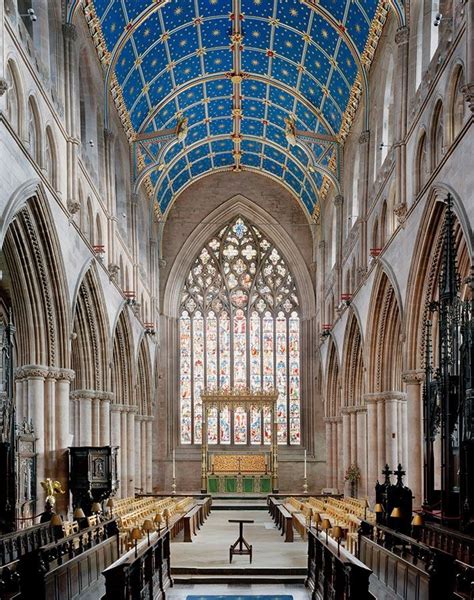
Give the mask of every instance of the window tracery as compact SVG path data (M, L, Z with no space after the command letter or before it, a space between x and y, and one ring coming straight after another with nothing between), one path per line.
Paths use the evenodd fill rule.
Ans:
M276 388L280 394L277 403L278 443L292 445L300 443L300 324L298 295L294 280L286 262L276 247L257 228L239 216L224 227L204 245L191 267L182 291L179 331L180 343L180 439L182 444L200 443L202 434L202 389L246 387L254 390ZM247 412L243 409L216 411L210 412L208 427L208 443L213 444L269 444L271 440L271 427L270 414L253 408Z

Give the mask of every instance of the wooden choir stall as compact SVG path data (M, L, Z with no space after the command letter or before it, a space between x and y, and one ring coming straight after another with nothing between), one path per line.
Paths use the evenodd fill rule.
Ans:
M203 425L201 455L201 493L261 493L278 492L278 468L276 402L279 394L274 390L249 390L245 388L230 389L204 390L201 395L203 406ZM242 445L242 450L237 453L217 446L215 451L209 451L208 430L209 417L214 416L219 424L221 411L243 409L249 417L251 410L260 410L262 420L266 414L271 426L271 441L269 447L263 444L254 446Z

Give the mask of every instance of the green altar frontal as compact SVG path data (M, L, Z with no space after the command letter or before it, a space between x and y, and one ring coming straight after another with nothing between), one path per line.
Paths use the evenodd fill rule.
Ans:
M207 491L210 493L270 493L272 490L272 484L271 475L259 475L209 474L207 478Z

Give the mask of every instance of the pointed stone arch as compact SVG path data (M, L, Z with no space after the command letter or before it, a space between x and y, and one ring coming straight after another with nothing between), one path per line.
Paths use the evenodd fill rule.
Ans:
M46 198L42 186L36 186L34 195L15 203L18 212L6 216L11 219L6 230L3 246L3 251L11 280L12 302L17 328L18 364L29 364L69 367L68 337L70 329L68 309L69 301L61 252Z
M74 389L81 390L95 390L107 391L109 387L108 375L109 351L108 335L109 327L107 315L104 304L103 292L99 282L95 265L91 265L85 274L78 289L74 310L73 333L71 347L71 365L76 373Z
M134 395L134 368L133 336L128 311L124 308L120 313L117 320L113 337L112 358L111 387L115 397L115 403L128 407L132 407L136 405L136 399Z
M230 198L207 216L196 228L194 234L188 238L177 255L169 274L165 289L163 305L163 311L166 316L177 317L180 303L180 293L186 276L195 257L196 249L202 247L221 225L223 226L234 217L239 215L257 224L263 235L267 236L282 252L294 276L300 297L302 318L311 318L315 313L315 297L310 275L308 271L303 258L295 243L279 224L269 213L247 198L241 195L237 195Z
M342 374L342 393L345 406L358 406L363 404L363 398L365 391L365 374L362 343L362 336L358 321L354 313L352 313L347 322L344 342L342 363L343 367Z

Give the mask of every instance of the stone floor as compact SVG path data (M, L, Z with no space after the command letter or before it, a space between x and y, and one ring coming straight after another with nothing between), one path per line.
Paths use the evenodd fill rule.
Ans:
M193 537L193 543L183 543L179 538L171 544L171 560L172 568L217 568L229 569L229 567L251 569L267 568L278 569L306 569L307 563L307 544L295 531L295 541L291 543L285 543L279 531L275 526L268 512L259 510L226 510L212 512L201 529L197 536ZM229 559L229 546L238 538L238 524L228 522L228 520L239 518L254 520L254 524L244 524L244 537L253 547L253 560L250 566L249 556L234 556L230 566Z
M274 595L278 597L284 594L293 596L293 600L309 600L310 594L301 582L307 565L307 544L295 533L295 542L286 544L266 510L246 510L243 505L241 510L217 510L211 513L198 535L193 537L193 543L185 543L179 538L173 541L171 547L171 562L175 585L166 592L167 600L186 600L188 595ZM227 520L239 518L254 520L253 524L244 524L244 537L253 547L253 560L251 565L248 556L234 556L231 565L229 561L229 546L238 538L238 525ZM287 582L278 584L273 581L278 577L283 579L288 578ZM261 578L268 579L268 583L262 583ZM212 582L214 576L220 583ZM290 581L292 576L297 581Z

